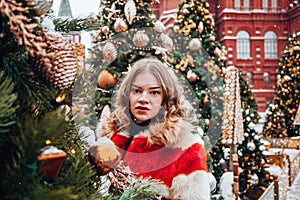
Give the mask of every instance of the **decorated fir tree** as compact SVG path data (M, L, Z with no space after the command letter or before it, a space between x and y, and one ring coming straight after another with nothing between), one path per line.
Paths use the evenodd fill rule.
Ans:
M123 75L129 70L133 62L145 57L155 56L167 63L168 58L167 53L172 49L173 43L170 37L163 32L164 28L161 22L157 21L153 18L151 7L155 2L154 0L142 1L127 0L129 1L104 1L100 17L100 27L95 37L95 46L91 51L91 64L96 71L94 73L99 75L95 77L98 88L96 95L96 106L95 111L99 118L102 110L105 105L111 105L111 99L114 87Z
M257 106L253 95L247 85L241 85L246 82L242 82L240 78L240 85L241 89L244 88L244 94L241 100L243 111L244 140L239 144L237 148L239 157L239 166L241 170L241 174L239 176L239 193L240 197L253 198L258 198L265 190L268 186L271 181L270 175L265 169L265 158L263 154L265 147L261 140L261 135L255 130L255 126L259 119L257 111Z
M76 74L78 70L75 54L70 44L58 33L49 32L41 26L44 16L48 12L52 5L51 1L1 1L0 13L1 23L0 50L0 84L2 97L0 103L0 127L1 131L0 142L1 165L0 170L1 179L0 186L0 199L107 199L147 199L155 196L159 189L156 183L148 181L134 180L130 179L131 175L121 171L110 169L105 173L109 173L111 187L105 185L105 181L98 176L102 175L96 166L91 153L86 150L86 141L82 139L81 123L77 120L81 114L72 101L73 86ZM111 189L112 193L104 193ZM123 193L118 192L121 187ZM91 19L92 23L98 20ZM68 30L73 30L69 26Z
M224 66L225 68L226 51L222 47L220 43L216 41L214 18L208 9L209 5L206 1L184 1L179 4L177 17L174 21L174 26L172 34L175 46L174 53L174 64L176 72L185 78L191 86L195 94L196 98L193 97L194 104L197 109L198 124L204 131L204 135L208 135L213 144L220 137L220 126L222 114L222 103L223 81L221 77L221 71Z
M299 65L300 45L299 34L294 33L289 36L288 41L281 57L280 58L276 75L275 91L274 98L273 102L269 106L266 113L266 121L263 129L263 133L265 137L288 137L299 136L299 127L294 125L293 121L294 122L299 105L300 90L299 77L300 79L299 69Z
M264 136L268 137L272 137L277 138L287 137L287 131L284 114L280 108L279 105L276 100L272 100L274 101L270 104L269 105L266 111L266 121L264 126L263 131Z
M59 36L50 34L42 29L38 20L50 9L51 5L44 5L44 1L1 1L0 14L1 21L0 52L0 83L1 87L0 116L1 139L0 144L1 163L0 171L1 175L0 194L0 199L96 199L95 190L92 186L95 172L85 155L75 127L72 121L68 99L70 99L70 89L75 77L77 68L72 50L69 44Z
M231 147L225 144L221 140L221 131L223 107L222 107L223 89L223 70L227 68L226 59L226 49L216 40L215 25L212 14L208 10L209 6L208 2L204 0L190 1L184 1L179 5L177 17L174 22L174 27L173 31L175 48L174 58L175 62L175 70L188 80L196 94L195 104L199 107L198 112L199 124L204 130L210 140L212 146L210 152L211 162L210 169L218 180L219 180L223 173L228 171L230 166L229 158L226 153ZM258 135L253 126L258 122L259 116L257 110L258 108L248 82L243 77L242 71L239 71L239 77L241 104L244 124L245 136L251 135L251 137L245 137L245 141L239 145L239 149L245 149L240 155L240 167L244 168L241 159L252 151L243 146L252 141L253 137ZM252 167L264 160L263 157L257 156L255 162L250 163ZM255 148L260 156L262 151L259 148L261 144L257 142ZM241 189L244 191L249 187Z

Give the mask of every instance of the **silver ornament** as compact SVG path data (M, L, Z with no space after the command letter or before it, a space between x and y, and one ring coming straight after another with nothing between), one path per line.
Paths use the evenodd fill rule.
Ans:
M259 148L259 150L263 152L264 150L265 152L266 148L264 145L260 145Z
M107 36L109 34L110 30L108 26L103 26L101 29L102 32Z
M124 12L127 20L130 25L131 25L133 21L136 16L137 12L137 9L134 1L132 0L128 0L124 7Z
M166 50L171 51L173 48L173 42L172 40L167 34L161 33L160 38L160 43L162 47L168 49Z
M106 62L110 64L112 62L117 58L117 49L113 43L109 42L108 42L104 45L103 50L103 56Z
M201 34L204 28L204 25L202 21L198 24L198 30L200 34Z
M200 49L202 45L199 39L197 38L192 38L189 42L189 44L188 44L191 50L194 51L200 50Z
M137 32L133 37L133 42L135 46L139 47L143 47L147 46L148 43L150 39L149 39L148 35L143 32L145 31L137 31Z

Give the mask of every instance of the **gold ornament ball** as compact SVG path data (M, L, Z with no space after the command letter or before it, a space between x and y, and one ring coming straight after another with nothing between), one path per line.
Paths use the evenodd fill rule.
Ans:
M209 119L205 119L205 123L206 127L209 127L210 125L210 120Z
M121 18L117 18L114 24L114 29L116 33L122 32L128 30L128 26L126 22Z
M112 170L119 162L121 157L120 153L117 148L113 143L110 143L102 141L100 142L98 142L90 147L89 149L90 155L91 153L91 158L95 165L96 165L98 172L102 175L106 174Z
M209 99L208 95L206 95L203 100L203 105L206 106L208 101L209 101Z
M98 76L98 87L100 87L102 89L107 90L107 86L115 86L116 84L116 79L108 70L104 70L100 72Z

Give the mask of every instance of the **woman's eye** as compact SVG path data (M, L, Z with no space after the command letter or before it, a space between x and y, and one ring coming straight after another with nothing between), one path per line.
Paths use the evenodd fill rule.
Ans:
M132 92L135 93L140 93L142 91L139 89L133 89Z
M151 91L151 94L155 95L160 94L160 91Z

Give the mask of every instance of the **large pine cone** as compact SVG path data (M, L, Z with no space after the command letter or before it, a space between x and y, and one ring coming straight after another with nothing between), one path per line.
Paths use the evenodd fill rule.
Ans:
M112 185L120 192L123 193L130 185L136 181L135 175L131 171L125 162L121 161L112 171L108 173L108 176L110 180Z
M54 34L45 33L45 40L48 46L46 50L47 56L43 57L38 60L38 70L47 81L56 88L62 90L68 88L73 84L77 70L77 65L76 58L74 54L73 49L70 43L64 40L62 36Z

